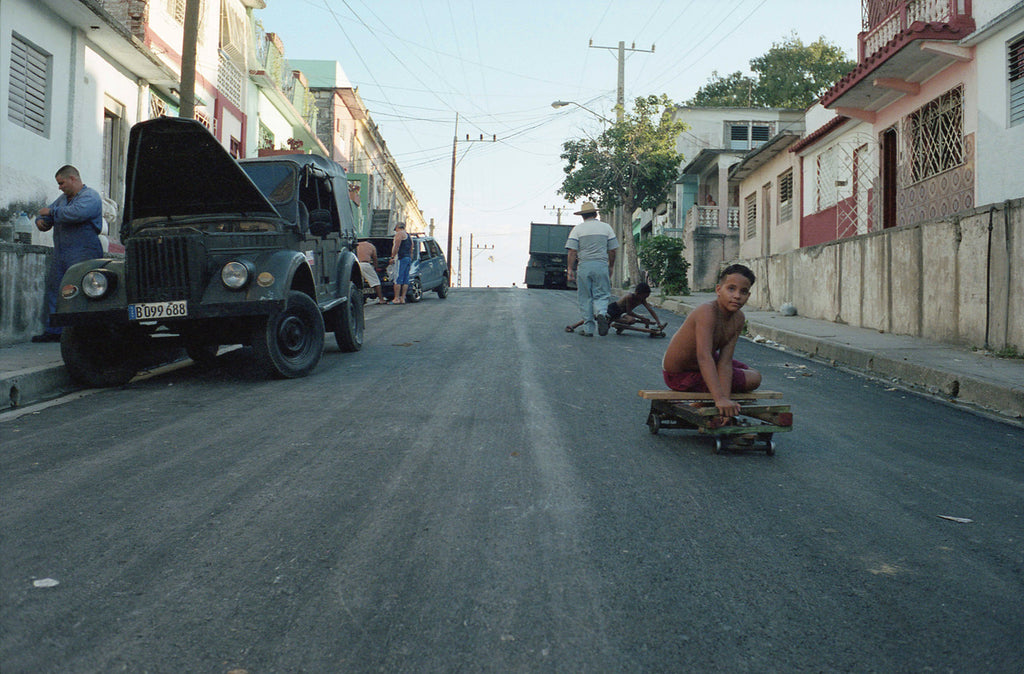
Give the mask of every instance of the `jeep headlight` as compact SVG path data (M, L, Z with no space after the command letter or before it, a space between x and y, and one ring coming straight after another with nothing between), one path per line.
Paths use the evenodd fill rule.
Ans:
M248 283L250 276L250 270L246 265L238 261L231 261L224 265L221 271L221 280L225 287L231 290L239 290L244 288Z
M82 278L81 285L83 293L88 297L94 299L102 298L112 290L114 285L113 279L105 272L98 270L93 270L86 273Z

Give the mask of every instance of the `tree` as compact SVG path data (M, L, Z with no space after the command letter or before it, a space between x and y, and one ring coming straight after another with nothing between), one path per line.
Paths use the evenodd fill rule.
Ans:
M706 107L755 107L753 103L753 95L754 89L757 85L756 79L745 75L738 71L724 77L719 75L717 71L713 71L708 83L701 87L694 96L687 104L691 106Z
M664 295L690 295L687 274L690 266L688 261L683 258L684 243L681 239L662 235L646 238L640 245L639 252L639 258L649 272L651 281L660 287Z
M776 42L768 52L749 61L754 77L746 76L739 72L723 77L714 72L707 82L687 104L697 106L754 107L806 108L811 105L837 81L856 66L856 62L847 59L841 48L822 37L806 46L794 33L781 42Z
M675 105L668 96L652 96L636 98L633 110L596 137L565 141L561 158L568 163L564 169L566 176L559 191L569 200L589 199L595 201L603 212L609 212L618 205L629 219L636 208L653 209L665 200L673 186L683 157L676 149L676 138L687 128L684 122L673 119ZM624 232L616 232L627 258L630 286L641 278L631 223L627 221Z

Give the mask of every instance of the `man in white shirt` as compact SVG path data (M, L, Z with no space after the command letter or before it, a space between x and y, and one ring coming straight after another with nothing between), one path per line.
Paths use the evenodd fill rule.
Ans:
M593 336L596 327L598 334L603 336L607 334L610 323L607 312L611 296L610 277L619 243L611 226L597 219L598 210L595 204L587 201L575 215L581 215L584 220L570 231L566 245L568 252L568 279L577 283L578 301L583 321L583 336Z

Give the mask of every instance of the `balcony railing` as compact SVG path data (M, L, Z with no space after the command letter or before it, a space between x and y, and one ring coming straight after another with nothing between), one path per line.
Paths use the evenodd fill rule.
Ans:
M965 5L969 6L969 0L907 0L903 1L885 0L863 0L864 31L859 35L859 53L860 61L864 61L883 47L899 33L915 22L950 23L956 17L969 15Z
M717 229L719 226L719 216L720 208L716 206L704 206L694 205L687 214L686 223L689 228ZM740 209L737 207L728 207L726 215L728 229L739 229L740 225Z

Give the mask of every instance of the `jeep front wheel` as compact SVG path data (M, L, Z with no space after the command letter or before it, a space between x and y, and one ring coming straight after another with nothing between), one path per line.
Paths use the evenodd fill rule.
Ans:
M309 296L299 291L289 291L286 309L258 323L252 334L251 342L258 366L267 373L284 378L294 378L306 376L314 369L321 359L325 340L325 325L319 308Z
M136 346L128 336L109 327L94 325L65 327L61 337L61 354L68 372L73 379L90 387L109 387L118 386L128 383L137 372Z
M343 352L354 352L360 350L363 343L364 321L364 295L353 281L349 281L348 300L328 313L328 327L334 334L338 348Z
M422 298L423 294L422 283L418 277L411 280L406 293L406 299L411 303L419 302Z

